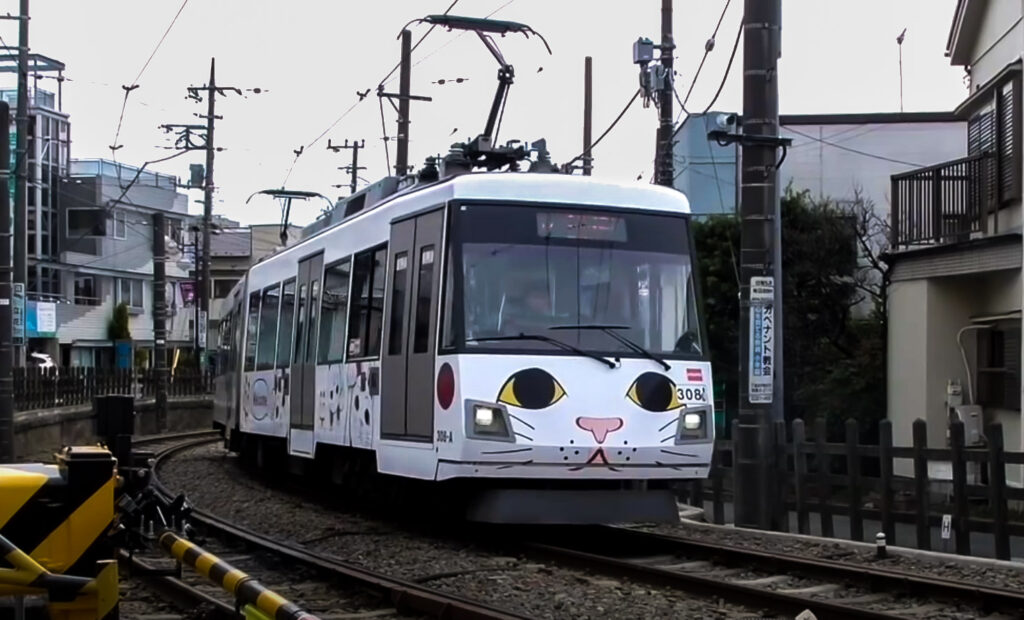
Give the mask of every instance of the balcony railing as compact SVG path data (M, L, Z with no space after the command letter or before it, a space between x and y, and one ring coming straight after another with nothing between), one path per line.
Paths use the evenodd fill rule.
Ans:
M891 244L894 250L966 240L976 233L985 233L988 215L996 208L997 182L995 157L989 152L891 176L892 190Z

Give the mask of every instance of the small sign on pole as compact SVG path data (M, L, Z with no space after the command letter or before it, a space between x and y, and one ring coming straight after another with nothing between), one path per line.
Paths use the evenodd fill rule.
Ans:
M12 344L15 346L25 346L25 287L24 283L13 283L13 296L14 302L12 308Z
M771 404L773 400L774 368L774 277L752 277L750 281L750 345L748 379L749 403L754 404Z
M200 309L199 316L199 325L197 326L198 332L199 348L204 351L207 347L207 312Z
M941 529L941 538L948 541L951 537L951 514L945 514L942 516Z

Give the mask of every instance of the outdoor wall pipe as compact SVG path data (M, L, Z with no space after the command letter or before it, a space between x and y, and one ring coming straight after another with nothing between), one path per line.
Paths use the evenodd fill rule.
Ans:
M178 561L190 567L231 594L241 606L251 605L274 620L320 620L315 616L311 615L259 583L253 578L169 530L165 530L159 537L160 546Z
M969 405L975 405L973 390L973 384L971 372L962 340L962 335L969 330L991 329L992 325L977 324L975 325L969 325L964 327L959 330L956 338L964 366L968 389Z

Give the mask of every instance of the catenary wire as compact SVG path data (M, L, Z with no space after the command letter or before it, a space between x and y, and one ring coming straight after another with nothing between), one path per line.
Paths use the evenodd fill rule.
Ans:
M602 140L617 124L626 113L641 93L641 89L637 89L619 114L610 125L590 146L591 155L592 157L593 150ZM586 150L567 162L564 166L569 166L586 155Z
M724 87L731 70L735 57L744 29L744 23L741 19L734 42L726 68L718 88L714 96L703 111L704 115L715 105Z
M922 167L921 164L905 161L851 148L838 143L833 142L799 131L789 126L784 129L790 132L820 143L842 150L863 156L893 163L915 167Z

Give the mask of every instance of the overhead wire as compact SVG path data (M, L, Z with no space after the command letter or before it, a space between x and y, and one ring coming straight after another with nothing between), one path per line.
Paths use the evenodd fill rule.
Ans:
M860 150L845 146L841 144L813 136L795 129L788 125L785 129L790 132L820 143L842 150L867 157L913 167L923 167L921 164L897 159Z
M705 108L703 112L705 114L715 105L724 87L730 73L735 57L744 29L744 24L742 19L741 19L727 65L721 81L715 94L711 100Z
M680 102L680 106L685 110L686 103L688 103L700 74L710 53L714 48L717 35L722 24L727 11L731 3L731 0L727 0L714 29L712 35L706 43L704 53L687 91L686 95ZM679 97L676 93L677 101Z
M593 150L611 131L623 117L642 92L642 89L638 88L622 110L609 126L591 145L589 149L592 155ZM586 150L567 162L564 166L569 166L586 155Z

